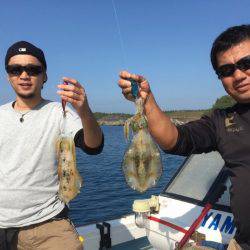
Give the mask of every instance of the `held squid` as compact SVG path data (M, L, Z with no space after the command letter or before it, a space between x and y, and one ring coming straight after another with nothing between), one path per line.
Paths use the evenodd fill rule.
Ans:
M62 130L60 135L57 140L57 146L56 150L57 152L58 168L59 190L59 196L60 200L68 204L70 200L76 197L79 192L83 182L81 177L77 169L76 162L75 144L73 138L70 134L66 134L65 131L66 123L67 119L66 114L67 113L65 109L66 103L65 101L62 101L63 117ZM63 83L66 84L68 83Z
M143 100L140 98L136 98L135 102L136 106L136 114L125 122L124 129L124 134L127 141L129 138L129 132L131 127L133 132L134 137L132 139L131 143L125 153L123 158L122 167L125 177L127 183L131 188L140 192L144 192L151 187L155 186L160 177L162 173L162 165L160 152L148 131L147 124L147 120L143 113Z
M82 179L77 169L76 164L75 146L74 141L72 137L67 135L61 134L57 142L58 169L59 187L59 198L64 202L67 204L71 200L76 197L79 192L80 194L80 189L82 185Z

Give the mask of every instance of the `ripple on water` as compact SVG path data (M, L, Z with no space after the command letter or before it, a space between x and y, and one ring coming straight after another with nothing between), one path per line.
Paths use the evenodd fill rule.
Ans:
M125 142L123 134L123 128L118 126L104 126L102 127L105 138L105 145L102 153L96 156L83 154L78 148L77 151L77 165L80 173L84 180L84 184L80 194L70 204L70 216L75 225L80 225L98 222L115 218L131 213L131 209L133 200L147 198L154 194L155 195L159 194L164 188L174 174L185 158L184 157L169 155L162 153L163 169L163 174L160 180L155 187L142 194L140 194L128 187L122 172L121 164L125 150L128 146Z

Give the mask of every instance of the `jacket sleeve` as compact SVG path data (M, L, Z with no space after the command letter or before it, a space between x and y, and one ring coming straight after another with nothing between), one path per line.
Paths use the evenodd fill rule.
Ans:
M172 154L187 156L191 154L200 153L206 153L217 149L216 136L216 128L213 120L214 116L213 114L210 116L203 116L201 119L187 123L183 125L177 126L178 131L178 135L177 142L173 149L169 150L164 150L164 152Z
M80 129L76 134L74 138L75 145L83 150L86 154L93 155L100 154L102 152L104 145L104 136L102 133L102 139L101 143L98 147L94 148L91 148L87 146L84 142L83 133L83 129Z

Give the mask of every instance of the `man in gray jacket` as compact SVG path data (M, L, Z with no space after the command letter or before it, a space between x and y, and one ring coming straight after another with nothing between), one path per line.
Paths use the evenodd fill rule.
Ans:
M42 88L47 79L47 66L43 51L30 43L23 41L14 44L8 49L5 59L5 67L8 75L8 79L16 94L16 101L0 106L0 113L0 230L0 244L7 249L54 249L83 249L72 224L67 217L67 208L58 196L58 181L55 144L63 125L63 113L61 104L43 99L41 95ZM60 84L58 93L64 101L71 103L76 113L67 107L67 120L65 132L72 135L76 145L89 154L96 154L102 152L103 142L102 132L90 109L84 89L77 80L69 78L62 78L68 85Z

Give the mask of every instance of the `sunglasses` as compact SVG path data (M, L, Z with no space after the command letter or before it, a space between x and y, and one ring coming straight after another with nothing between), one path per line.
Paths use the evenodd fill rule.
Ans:
M19 65L7 65L6 68L7 73L16 76L20 76L24 71L30 76L36 76L42 73L43 72L43 68L42 66L29 64L25 66Z
M247 57L242 58L234 64L226 64L219 67L218 68L216 71L216 75L217 74L219 79L226 77L232 76L234 73L236 69L238 69L242 71L245 71L250 69L250 55L246 56Z

